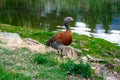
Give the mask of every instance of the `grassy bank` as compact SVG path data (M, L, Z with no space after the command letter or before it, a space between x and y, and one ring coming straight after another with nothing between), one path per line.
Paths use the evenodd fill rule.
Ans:
M0 48L0 60L1 58L0 65L1 63L0 71L5 74L3 76L0 72L0 77L1 79L5 79L9 76L15 80L16 78L19 80L28 80L32 79L51 80L65 80L69 78L69 75L73 74L76 75L76 73L79 73L81 77L88 78L88 77L90 78L94 76L92 75L94 74L88 75L89 72L89 74L91 73L91 69L90 69L89 65L85 65L81 63L77 65L72 62L72 61L61 59L63 62L66 61L66 63L59 63L58 60L57 54L53 53L49 53L45 55L42 55L38 53L32 53L30 52L26 49L25 48L16 50L14 51L9 51L8 49ZM71 46L72 46L81 50L82 50L82 55L90 55L97 58L101 58L111 63L117 64L114 59L120 59L120 47L116 45L102 39L90 37L84 35L80 35L73 33L73 42ZM46 40L50 37L56 33L54 32L45 32L38 29L22 28L18 26L17 27L15 26L3 24L0 24L0 30L3 32L11 32L20 34L21 37L24 38L28 37L37 40L42 43L45 44ZM85 74L87 75L82 74L84 71L82 72L76 69L81 68L81 66L88 66L83 69L89 71ZM120 67L118 66L116 66L114 70L118 72L120 72ZM75 79L73 76L73 80ZM20 77L23 76L23 78ZM102 78L100 79L102 80Z
M72 46L81 50L82 50L83 54L83 55L90 54L96 57L98 56L99 57L101 56L102 58L105 54L108 55L106 54L110 55L107 57L120 58L120 47L115 44L109 42L103 39L90 37L84 35L80 35L73 33L73 41ZM1 23L0 28L0 29L2 32L6 32L4 31L9 32L17 33L23 38L28 38L26 37L32 38L39 41L40 42L44 44L46 43L47 39L51 37L51 36L55 34L55 32L45 32L38 29L22 28L18 26L16 27L17 26L7 25L2 25Z

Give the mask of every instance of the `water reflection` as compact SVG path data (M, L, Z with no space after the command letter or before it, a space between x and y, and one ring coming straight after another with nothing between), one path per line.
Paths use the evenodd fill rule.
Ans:
M79 34L84 34L90 36L90 33L91 29L89 28L88 27L86 23L82 22L76 22L75 25L77 27L72 27L72 31Z
M81 25L82 22L78 22L81 24L76 24L80 27L74 28L73 32L75 32L79 34L84 34L90 36L92 35L93 36L97 38L101 38L111 42L114 43L118 43L119 47L120 45L120 17L116 16L118 17L115 16L115 18L114 16L112 22L110 26L109 33L105 33L105 28L104 30L103 24L99 23L101 24L96 24L96 26L94 30L94 33L91 33L89 27L88 29L86 25L85 27L82 23Z
M111 33L120 34L119 30L120 32L120 18L117 14L113 17L112 22L109 26L110 30L109 28L109 33Z
M94 33L105 33L105 30L103 26L104 26L101 22L100 24L96 24L96 26L94 30Z

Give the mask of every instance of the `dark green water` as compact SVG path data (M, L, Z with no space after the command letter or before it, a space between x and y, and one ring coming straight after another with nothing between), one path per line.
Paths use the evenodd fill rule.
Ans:
M35 28L39 28L46 31L53 31L57 30L57 26L60 25L62 26L63 24L63 20L66 16L70 16L74 18L74 22L70 25L75 27L75 23L78 22L82 22L86 23L91 30L92 33L96 27L96 24L102 24L104 29L105 29L106 34L109 31L110 27L110 26L114 21L114 17L115 17L119 18L117 19L118 23L116 24L120 24L120 0L0 0L0 22L2 23L6 23L19 26L31 27ZM115 29L120 30L120 28L118 25L116 29L116 26ZM113 29L115 28L113 27L112 27Z

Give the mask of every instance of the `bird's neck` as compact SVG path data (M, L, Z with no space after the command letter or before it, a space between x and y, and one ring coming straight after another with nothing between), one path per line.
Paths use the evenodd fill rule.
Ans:
M64 25L66 28L66 30L70 30L70 25L68 23L64 23Z

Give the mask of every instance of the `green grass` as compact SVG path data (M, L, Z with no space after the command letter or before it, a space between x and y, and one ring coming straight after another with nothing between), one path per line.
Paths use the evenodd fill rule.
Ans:
M36 64L42 66L42 71L40 71L38 75L35 77L39 77L43 79L41 80L47 80L45 79L50 80L66 80L67 78L68 73L67 75L66 71L63 70L64 66L63 68L61 63L58 63L60 62L56 59L58 59L58 57L56 53L49 53L45 54L35 54L33 60L34 63L38 63ZM63 59L62 61L64 61Z
M10 72L6 71L1 67L0 68L0 80L31 80L31 78L29 77L27 77L22 74Z
M62 63L61 65L62 69L68 73L68 74L72 74L77 75L82 78L91 78L92 76L92 70L90 65L89 64L85 64L82 62L78 63L80 64L76 64L72 61L70 60L65 63Z
M115 69L115 71L120 73L120 66L116 66Z
M72 45L74 47L82 50L82 54L85 55L89 54L90 55L94 56L95 57L107 59L120 58L120 46L118 46L115 44L109 42L103 39L90 37L83 35L81 35L73 34L74 38L74 41ZM109 55L106 57L105 54Z
M4 48L0 48L0 54L4 54L9 55L14 54L14 52L9 50L10 49Z
M48 53L46 54L38 54L34 55L34 57L33 61L38 64L43 64L49 66L53 66L57 64L58 62L57 63L57 58L55 58L55 53Z

